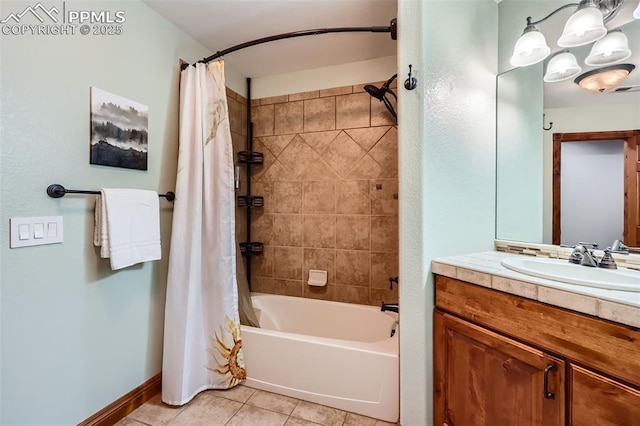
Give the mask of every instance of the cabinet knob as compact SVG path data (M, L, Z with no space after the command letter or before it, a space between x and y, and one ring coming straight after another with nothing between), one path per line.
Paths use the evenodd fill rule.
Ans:
M549 390L549 372L555 369L555 365L554 364L550 364L548 365L547 365L544 371L544 397L547 399L554 399L555 395L554 393Z

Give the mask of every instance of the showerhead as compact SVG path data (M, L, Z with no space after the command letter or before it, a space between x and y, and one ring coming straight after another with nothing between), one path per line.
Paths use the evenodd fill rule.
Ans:
M397 115L390 101L387 97L387 93L391 94L397 101L397 97L393 90L389 88L390 84L397 78L397 74L394 74L391 78L384 83L380 88L372 85L365 85L364 90L371 96L375 98L384 103L385 107L387 108L397 122Z
M385 95L386 91L385 89L376 87L377 86L369 85L364 85L364 90L373 97L381 101Z

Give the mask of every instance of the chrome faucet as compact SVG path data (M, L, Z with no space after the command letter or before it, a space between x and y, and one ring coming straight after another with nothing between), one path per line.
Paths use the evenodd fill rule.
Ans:
M593 253L593 249L598 249L598 243L584 243L580 242L578 245L574 246L573 251L570 256L569 261L571 263L592 267L598 267L598 261Z
M384 303L384 301L381 305L381 310L382 312L389 311L399 313L399 304L397 303Z

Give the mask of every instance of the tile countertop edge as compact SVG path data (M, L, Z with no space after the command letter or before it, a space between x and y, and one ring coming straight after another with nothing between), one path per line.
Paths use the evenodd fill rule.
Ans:
M523 255L494 251L452 256L434 259L431 263L431 272L437 274L530 299L634 327L640 328L640 292L629 292L609 290L563 283L531 276L510 270L501 265L500 261L504 258Z

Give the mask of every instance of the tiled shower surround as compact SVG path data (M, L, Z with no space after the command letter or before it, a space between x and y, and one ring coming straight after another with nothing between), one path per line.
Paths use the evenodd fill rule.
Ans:
M251 240L265 243L264 256L252 258L252 291L375 305L398 301L397 283L391 291L389 278L398 276L398 205L397 130L394 120L382 104L363 91L364 84L331 89L252 100L252 120L254 124L254 151L264 152L264 165L252 166L252 195L264 195L264 207L252 209ZM327 270L329 283L324 287L314 287L307 284L309 269ZM246 229L246 211L238 208L236 220L239 239L244 240ZM232 102L239 104L247 101L230 91L230 112L232 131L236 121L242 122L242 116L232 112ZM244 139L234 137L235 150L245 150ZM246 131L237 128L239 136ZM379 87L383 82L371 83ZM242 187L238 194L246 194Z

